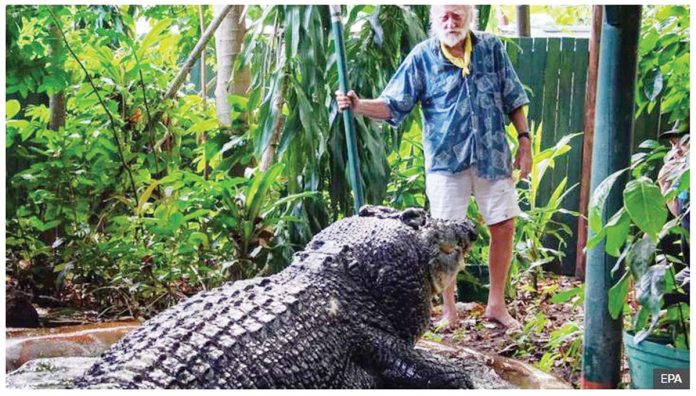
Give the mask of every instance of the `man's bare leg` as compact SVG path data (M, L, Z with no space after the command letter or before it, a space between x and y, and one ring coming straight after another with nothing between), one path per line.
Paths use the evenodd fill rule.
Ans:
M436 327L443 328L454 328L458 326L458 317L457 313L455 297L456 287L456 276L451 283L447 286L443 292L443 308L442 317L440 321L436 324Z
M490 285L488 303L486 308L485 315L488 319L496 321L509 328L515 328L520 326L519 322L512 317L508 312L504 298L504 291L507 274L511 263L515 223L514 218L489 226L491 238L489 249L489 261Z

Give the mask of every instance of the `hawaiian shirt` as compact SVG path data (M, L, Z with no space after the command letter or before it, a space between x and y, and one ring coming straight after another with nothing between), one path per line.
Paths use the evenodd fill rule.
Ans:
M490 180L509 178L512 172L512 159L504 128L506 115L530 102L512 66L500 39L490 34L479 32L472 35L473 50L469 76L463 77L460 69L446 59L441 50L438 38L432 38L418 44L409 54L400 66L380 96L388 105L391 115L387 122L394 127L398 126L419 101L422 105L423 117L423 140L425 156L426 172L443 173L458 173L474 165L480 177Z

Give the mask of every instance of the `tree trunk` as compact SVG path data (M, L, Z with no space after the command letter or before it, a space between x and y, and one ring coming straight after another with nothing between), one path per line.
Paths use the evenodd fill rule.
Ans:
M205 49L201 52L200 63L200 82L201 90L200 95L202 99L203 111L205 112L207 108L207 100L206 71L206 66ZM205 10L204 5L199 5L199 21L201 37L205 34L205 17L204 19ZM204 179L208 181L209 175L209 171L207 154L207 150L204 150L203 158L204 164ZM207 131L203 131L201 135L201 145L205 148L208 138Z
M579 208L580 216L578 217L576 263L575 276L584 281L586 258L584 251L587 241L587 213L590 194L591 172L594 130L598 67L599 57L599 48L601 36L603 6L596 4L593 8L591 35L589 41L589 61L587 75L584 126L581 179L580 185Z
M56 131L65 125L66 113L66 104L64 90L55 93L49 97L49 108L50 114L49 129ZM58 28L54 23L50 27L50 33L52 38L49 50L49 55L53 62L60 62L60 59L64 51L62 39Z
M232 35L233 61L241 51L241 50L247 30L244 17L243 19L243 6L239 5L236 12L235 23L232 30ZM230 82L229 93L237 95L246 95L249 88L251 77L250 71L248 67L244 67L244 68L234 73L232 80ZM235 13L234 8L232 13Z
M517 27L517 32L519 37L531 37L530 16L530 9L529 5L516 5Z
M191 69L203 50L208 41L212 36L224 18L233 6L227 5L229 6L223 6L219 14L215 16L187 58L178 74L171 83L169 87L163 96L163 100L173 99L176 95L179 88L185 79L189 74ZM160 110L150 120L147 127L149 129L154 127L164 114L164 112Z
M212 22L207 28L185 61L178 75L174 79L164 95L164 99L170 99L174 98L180 86L189 74L191 69L203 50L208 41L213 35L220 25L223 20L228 14L230 10L234 6L226 5L221 7L220 12L214 17Z
M274 124L271 137L268 146L265 146L259 166L260 171L266 171L274 164L275 160L276 149L280 140L280 136L283 126L283 118L282 109L285 102L285 97L287 86L287 73L280 81L280 86L277 90L277 94L273 100L273 109L272 113L278 114ZM276 59L276 65L284 64L280 72L286 74L287 64L284 63L284 51L281 50L282 37L278 35L278 27L277 24L273 34L274 40L278 40Z
M242 17L243 11L243 5L234 5L222 22L215 35L216 52L218 71L216 78L216 87L215 91L217 116L220 123L227 126L231 125L230 113L229 94L245 95L248 88L250 79L247 67L238 73L232 82L234 62L241 49L246 29L244 18ZM219 15L223 6L215 5L214 10L215 16Z

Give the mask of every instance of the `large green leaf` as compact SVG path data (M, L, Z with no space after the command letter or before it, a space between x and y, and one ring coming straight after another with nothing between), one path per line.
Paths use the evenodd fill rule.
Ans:
M610 175L598 185L592 194L589 204L589 218L588 222L591 230L596 234L600 233L603 226L602 216L607 198L615 182L628 169L622 169Z
M662 91L663 87L663 75L658 68L649 73L644 82L644 92L646 96L650 101L654 101Z
M661 301L665 288L665 277L668 267L662 264L651 266L648 270L636 283L636 298L640 305L650 311L651 319L649 327L638 332L635 337L635 342L639 343L645 339L654 329L657 325L660 317Z
M271 186L277 179L284 167L283 163L277 163L266 171L255 176L252 181L247 192L246 198L247 206L247 219L252 221L259 215L265 201L269 198L267 194Z
M628 289L630 273L626 272L618 282L608 290L608 309L610 314L613 319L617 319L621 313L623 309L625 298L628 292Z
M19 101L13 99L6 102L6 120L10 120L11 119L18 113L20 109L20 105Z
M623 207L607 222L605 229L606 231L606 236L605 251L610 255L617 257L620 255L620 250L628 238L630 229L630 217Z
M160 21L153 26L145 36L141 42L138 51L137 51L139 59L143 59L144 56L152 45L159 41L163 32L172 24L172 20L167 18Z
M293 194L286 196L279 200L272 203L269 209L264 214L265 217L270 211L287 203L292 202L306 198L313 198L319 196L321 192L315 191L307 191L301 193Z
M667 209L662 195L659 188L646 176L628 183L623 193L624 199L624 206L635 224L654 239L656 239L667 218Z
M586 245L585 250L594 249L606 236L606 228L602 228L599 233L593 234L591 238L587 241Z
M626 259L629 265L629 267L635 279L640 279L647 271L654 261L656 250L656 246L653 240L649 238L642 238L631 246L627 254Z
M478 27L477 25L478 30L485 31L486 27L487 27L491 12L492 6L490 5L477 5L478 21Z

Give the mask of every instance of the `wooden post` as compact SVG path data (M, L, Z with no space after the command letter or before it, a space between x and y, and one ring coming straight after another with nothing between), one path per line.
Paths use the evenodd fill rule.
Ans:
M517 5L516 8L517 30L519 37L531 37L530 15L529 5Z
M604 9L597 79L597 92L594 143L592 152L591 191L610 175L629 166L631 158L631 144L634 122L635 92L641 12L641 6L607 5ZM582 374L582 388L616 388L620 380L620 370L622 350L622 316L613 319L608 310L609 290L622 277L623 271L612 272L617 259L605 253L605 242L601 242L587 253L585 301ZM625 172L617 181L607 197L602 218L604 223L623 206L623 190L629 177Z
M585 263L586 259L584 251L587 240L587 209L589 198L590 180L594 131L594 125L597 79L597 68L599 57L599 46L601 34L602 18L602 5L593 5L592 27L589 42L589 57L586 86L583 145L579 205L579 211L581 215L578 219L575 277L584 281L585 275Z

